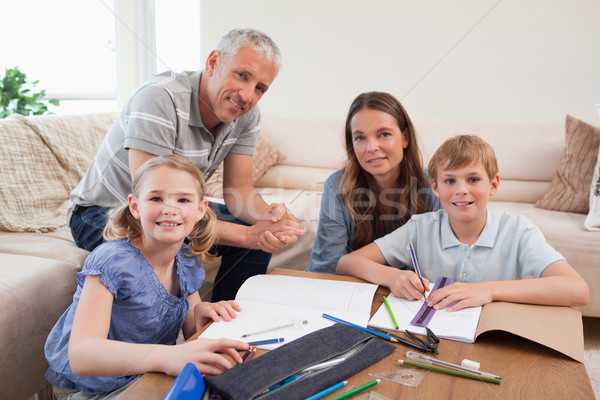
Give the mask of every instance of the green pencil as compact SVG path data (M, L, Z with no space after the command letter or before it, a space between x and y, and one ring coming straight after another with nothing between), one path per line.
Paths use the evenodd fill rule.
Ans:
M361 386L351 390L338 396L333 398L332 400L338 400L347 398L361 391L373 386L377 384L382 380L380 379L376 379L374 380L369 382Z
M383 296L383 301L384 299L385 304L393 323L396 330L399 330L399 327L397 322L395 318L386 296Z
M397 360L398 363L405 365L426 369L445 373L458 376L499 384L501 379L492 378L470 373L450 369L428 364L424 364L408 360Z

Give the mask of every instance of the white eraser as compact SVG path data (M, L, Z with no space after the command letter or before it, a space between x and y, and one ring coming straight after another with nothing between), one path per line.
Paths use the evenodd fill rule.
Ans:
M471 360L465 359L461 361L461 366L472 370L479 370L480 366L480 363Z

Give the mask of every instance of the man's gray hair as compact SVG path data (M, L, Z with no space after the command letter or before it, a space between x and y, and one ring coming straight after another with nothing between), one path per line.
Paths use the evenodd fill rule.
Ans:
M236 55L243 46L248 46L272 61L275 67L277 75L281 67L281 54L275 42L267 35L255 29L233 29L224 36L219 42L216 49L219 51L221 59L221 65L230 58Z

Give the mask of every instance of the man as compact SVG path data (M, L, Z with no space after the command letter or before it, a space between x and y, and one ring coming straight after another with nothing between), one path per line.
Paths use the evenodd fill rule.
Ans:
M136 91L110 129L84 178L71 193L68 219L75 242L80 247L91 251L103 241L102 232L106 223L108 210L127 202L133 175L143 163L155 156L175 153L190 159L202 170L207 180L223 161L223 188L225 204L210 204L219 218L217 252L222 258L213 289L212 301L233 299L242 283L249 277L266 271L271 253L297 240L297 236L305 234L305 229L297 219L287 212L283 204L268 205L256 191L252 181L252 157L256 151L260 114L256 104L272 83L280 68L280 53L274 42L266 35L255 30L237 29L226 34L208 57L203 71L176 73L168 71L152 78Z

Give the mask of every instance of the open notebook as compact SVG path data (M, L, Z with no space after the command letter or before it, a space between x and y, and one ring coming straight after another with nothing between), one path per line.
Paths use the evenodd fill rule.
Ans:
M583 330L581 312L570 307L534 305L503 302L493 302L480 307L468 308L451 313L443 310L437 311L427 326L439 337L472 343L483 333L496 330L505 331L525 338L560 352L582 363L584 355L583 336ZM401 330L407 330L419 334L425 334L425 329L411 325L410 322L423 304L423 300L411 301L389 295L388 300ZM369 326L379 327L393 332L394 328L389 314L384 303L378 310L369 322Z
M333 325L333 322L322 317L323 312L365 327L369 319L371 306L377 285L372 284L277 275L258 275L247 279L238 292L236 300L243 309L232 322L213 322L198 338L230 338L249 342L277 338L284 338L285 342L258 346L265 349L273 349L316 330ZM265 330L269 331L244 337L243 335ZM280 326L285 328L269 330Z
M479 307L467 308L454 312L449 312L444 309L436 311L429 323L427 327L433 331L438 337L471 343L474 342L482 307L478 306ZM400 331L408 330L417 334L426 335L425 328L409 324L424 304L424 299L416 300L410 300L402 299L390 294L387 298L398 325ZM389 312L383 303L368 323L369 326L385 329L391 332L395 331Z

